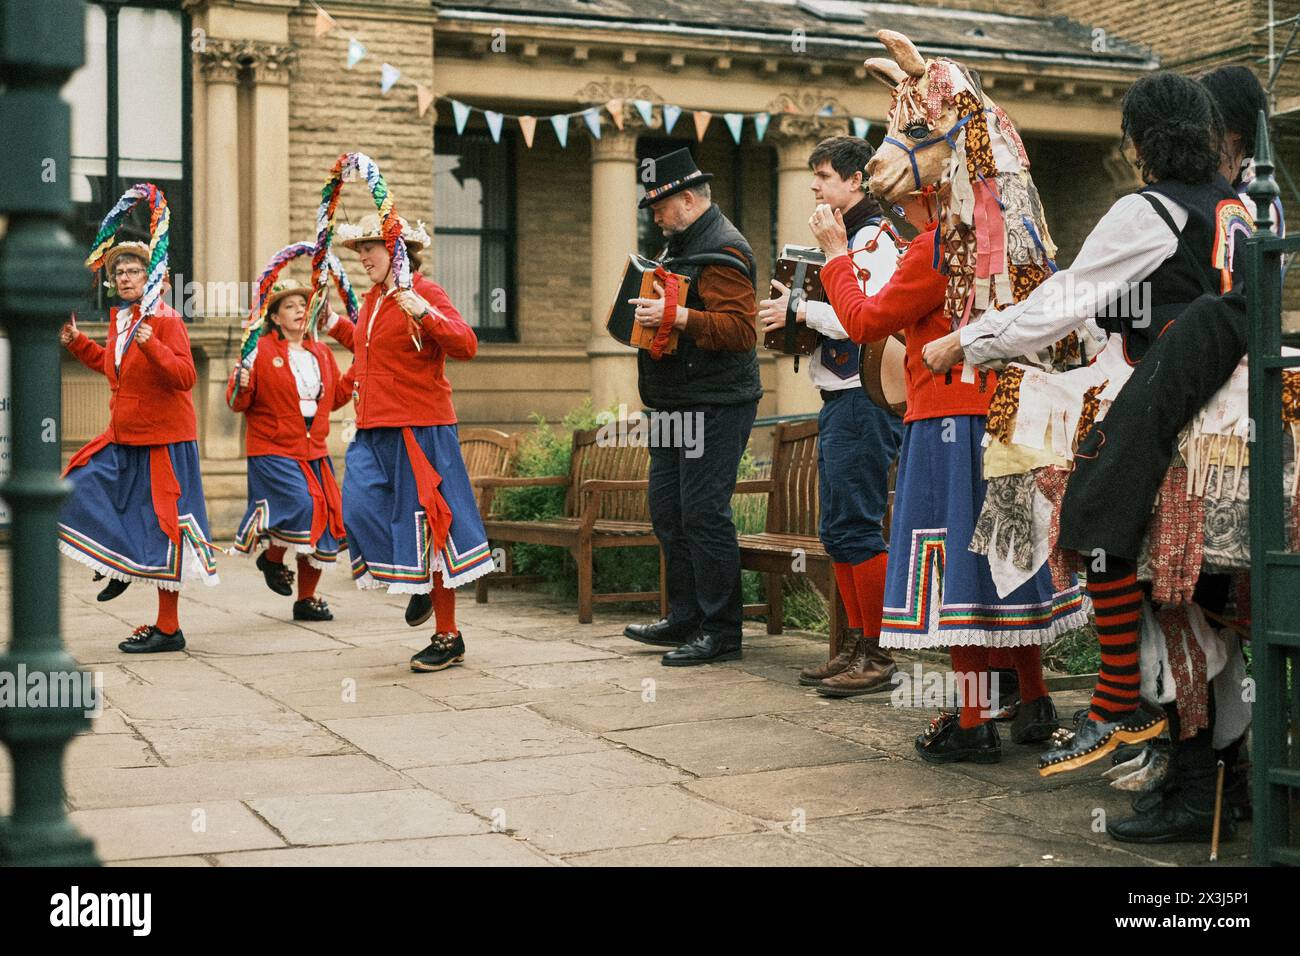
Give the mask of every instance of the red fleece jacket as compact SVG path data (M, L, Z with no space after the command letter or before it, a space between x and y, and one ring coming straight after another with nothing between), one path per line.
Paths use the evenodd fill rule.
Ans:
M233 371L227 385L226 398L230 408L247 416L246 451L248 456L277 455L303 460L312 460L328 455L326 441L329 431L329 412L341 407L351 398L351 382L341 375L329 345L319 341L304 340L303 346L315 356L321 372L322 390L310 431L301 413L298 388L290 363L288 341L273 333L259 339L248 386L235 391L238 368Z
M932 266L935 232L932 228L912 241L887 284L872 297L862 292L851 257L841 256L831 260L821 269L821 280L829 302L850 338L859 343L880 339L897 331L905 333L905 366L907 401L906 422L957 415L986 415L997 378L990 372L983 392L977 383L963 384L960 380L962 365L953 366L950 384L945 375L929 372L921 358L924 345L952 331L943 309L947 278Z
M174 309L161 302L155 314L144 321L153 328L153 336L143 347L133 340L126 346L120 368L115 368L115 348L117 340L117 308L110 309L107 345L102 347L80 331L68 346L69 351L90 370L105 375L110 385L110 422L105 434L111 442L124 445L146 446L197 440L196 418L191 395L197 376L189 341L183 320Z
M347 374L355 383L357 428L420 426L455 424L457 420L452 401L452 389L444 371L446 359L471 360L477 352L477 336L461 317L441 287L417 273L413 277L413 290L446 317L441 319L425 314L419 321L421 348L417 350L411 331L412 324L391 295L386 296L377 284L366 294L360 308L360 325L354 328L343 316L329 333L355 353L354 364Z

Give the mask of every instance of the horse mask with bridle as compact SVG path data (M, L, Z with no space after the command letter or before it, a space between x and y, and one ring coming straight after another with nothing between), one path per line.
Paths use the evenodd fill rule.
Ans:
M1054 270L1055 251L1029 170L1029 160L1016 129L1005 113L983 93L977 79L958 63L944 58L925 60L905 35L883 29L877 35L894 59L875 58L865 62L869 72L893 90L886 137L867 167L870 192L885 203L894 204L907 195L919 193L938 201L935 266L949 276L944 311L955 330L986 311L1021 301Z

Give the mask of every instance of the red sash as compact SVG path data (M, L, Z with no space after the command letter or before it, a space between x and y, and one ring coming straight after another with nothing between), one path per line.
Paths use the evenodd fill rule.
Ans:
M452 521L452 512L438 489L442 479L429 462L416 441L411 426L402 427L402 435L417 487L418 500L424 508L431 536L431 544L434 552L443 549Z

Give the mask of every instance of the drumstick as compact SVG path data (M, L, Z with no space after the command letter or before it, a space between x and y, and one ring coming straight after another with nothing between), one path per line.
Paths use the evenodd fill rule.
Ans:
M1210 858L1210 862L1217 862L1220 831L1223 790L1225 772L1225 766L1224 761L1220 759L1217 763L1217 778Z

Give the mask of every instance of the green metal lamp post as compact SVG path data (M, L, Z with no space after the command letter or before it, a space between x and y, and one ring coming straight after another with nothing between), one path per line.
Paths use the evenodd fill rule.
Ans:
M0 317L11 343L11 474L0 490L12 513L12 633L8 653L0 658L0 676L48 674L47 687L67 687L71 682L55 676L76 669L62 645L59 624L59 562L56 539L58 509L68 489L60 477L60 349L56 336L86 282L80 255L62 222L70 211L70 110L58 93L70 75L84 61L84 0L5 0L0 5L0 129L4 130L6 157L0 180L0 215L7 216L7 230L0 242ZM96 863L92 841L78 833L65 814L62 766L64 752L73 735L86 727L85 702L58 700L51 706L0 706L0 736L13 758L13 804L10 818L0 820L0 865L91 865Z

